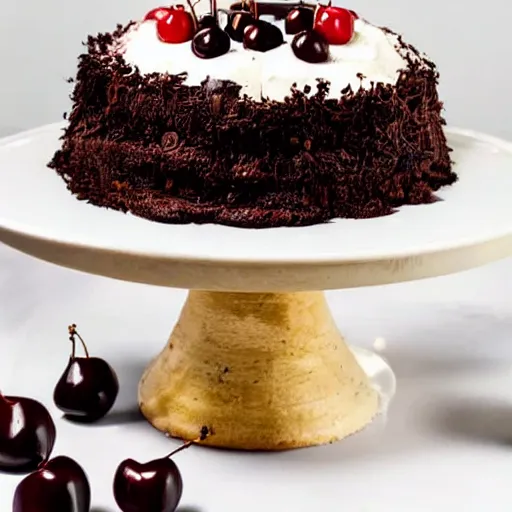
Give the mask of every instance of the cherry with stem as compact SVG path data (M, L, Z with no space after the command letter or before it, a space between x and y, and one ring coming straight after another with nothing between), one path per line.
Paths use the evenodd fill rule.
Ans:
M124 512L132 512L136 510L150 510L154 512L174 512L178 506L181 499L183 488L183 480L178 467L172 459L178 453L205 440L212 432L208 427L202 426L200 437L194 440L186 442L165 457L142 464L132 459L125 459L118 467L114 478L113 489L115 499L120 509Z
M119 384L117 376L112 367L103 359L96 357L91 357L87 346L84 340L78 332L76 324L68 326L69 338L72 345L72 349L68 364L54 390L54 403L64 413L67 418L75 421L88 423L96 421L104 417L110 410L114 404L119 391ZM78 357L76 353L77 337L80 342L85 353L85 357Z
M211 16L201 21L204 27L194 37L191 48L194 54L201 59L205 59L216 58L229 52L231 45L230 35L225 31L221 29L218 23L218 13L216 0L210 0L210 4Z
M86 474L82 467L74 460L65 456L58 456L42 464L37 471L33 472L20 482L16 489L13 501L13 512L90 512L91 492L89 481Z
M90 357L87 345L76 329L77 329L76 323L68 326L69 338L72 344L72 353L71 358L75 359L76 353L76 341L75 336L79 339L83 348L86 358Z

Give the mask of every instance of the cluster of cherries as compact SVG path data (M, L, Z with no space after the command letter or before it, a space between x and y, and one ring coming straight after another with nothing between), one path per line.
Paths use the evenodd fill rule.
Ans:
M76 461L66 456L50 458L56 439L56 428L53 420L47 409L39 402L26 397L5 396L0 393L0 471L15 474L29 473L16 488L13 504L13 512L89 512L91 504L91 491L86 473ZM73 324L69 329L72 351L68 364L54 391L54 403L70 421L93 422L104 417L114 405L119 389L116 373L104 359L89 356L86 345ZM203 427L197 440L185 444L164 458L142 464L128 458L118 466L114 479L113 488L116 502L123 512L175 512L181 498L183 485L179 469L172 459L175 454L196 442L203 441L209 434L209 428ZM84 358L75 355L76 337L80 340L85 352Z
M354 34L354 22L358 17L355 12L344 8L329 5L325 6L319 5L314 11L312 8L300 6L290 11L286 19L286 33L291 34L296 34L292 42L292 50L299 59L312 63L320 63L329 60L329 45L343 45L350 42Z
M190 11L182 5L155 8L146 15L145 21L152 20L156 22L158 37L165 43L177 44L191 41L192 52L198 57L205 59L218 57L227 53L230 49L232 40L242 43L245 48L256 51L265 52L278 47L284 43L283 32L275 25L258 18L257 5L253 0L249 3L244 2L236 9L229 11L227 26L223 30L219 25L218 15L215 0L211 1L211 13L197 19L192 3L188 0ZM354 20L358 17L355 12L339 7L334 7L330 3L326 6L311 7L301 4L291 9L286 18L285 29L287 34L295 34L292 44L292 50L299 59L313 63L326 62L329 58L329 45L345 45L352 39L354 32Z

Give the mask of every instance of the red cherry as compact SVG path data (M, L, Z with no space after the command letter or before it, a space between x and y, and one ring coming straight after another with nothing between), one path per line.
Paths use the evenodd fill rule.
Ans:
M315 20L321 16L321 14L331 5L324 5L318 4L315 13Z
M183 43L192 40L195 32L194 20L191 14L185 10L183 6L179 5L178 6L174 6L169 9L170 12L168 17L157 21L157 32L160 39L164 42L174 44Z
M359 19L359 17L357 13L353 10L349 10L349 12L353 15L354 19Z
M169 18L171 12L170 8L166 7L160 7L152 10L145 16L144 21L153 20L158 21Z
M343 8L330 6L325 7L319 6L316 17L314 27L317 32L324 36L328 43L335 45L341 45L346 44L352 39L354 32L354 17L349 10Z

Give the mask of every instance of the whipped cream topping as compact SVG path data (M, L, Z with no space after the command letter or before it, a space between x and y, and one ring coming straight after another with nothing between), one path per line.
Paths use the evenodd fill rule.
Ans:
M397 37L361 19L355 20L355 35L348 45L330 46L331 59L324 63L316 64L308 63L297 58L292 51L291 44L293 37L284 33L284 23L269 19L282 29L286 43L273 50L263 53L245 49L241 43L231 41L231 50L225 55L212 59L200 59L192 53L190 42L179 44L168 44L159 40L155 21L146 21L135 25L126 33L113 50L123 55L127 63L138 68L139 72L145 75L154 73L187 74L185 84L192 86L199 85L207 79L212 81L229 80L242 86L242 93L257 101L263 98L280 101L289 95L294 83L300 91L307 85L311 87L311 94L316 92L317 78L330 82L329 98L339 98L343 89L350 85L355 90L371 87L371 83L396 84L401 70L407 69L407 62L396 49Z

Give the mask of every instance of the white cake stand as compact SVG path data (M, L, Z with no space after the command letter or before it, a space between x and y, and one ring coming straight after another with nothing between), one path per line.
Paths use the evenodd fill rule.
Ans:
M313 227L246 230L214 225L164 225L79 202L68 193L62 180L45 166L59 145L60 125L51 125L0 141L0 240L30 255L66 267L117 279L192 290L166 347L146 371L139 388L141 410L152 425L173 436L194 440L204 424L214 433L205 443L229 448L274 450L315 445L339 440L364 428L379 413L384 412L394 392L394 376L384 361L375 354L347 348L335 326L321 290L392 283L453 273L512 255L512 144L484 135L452 129L447 132L460 182L438 193L442 201L429 205L404 207L394 215L368 220L339 220Z

